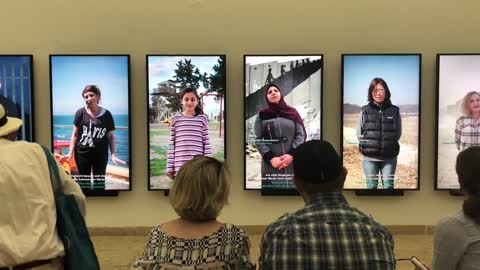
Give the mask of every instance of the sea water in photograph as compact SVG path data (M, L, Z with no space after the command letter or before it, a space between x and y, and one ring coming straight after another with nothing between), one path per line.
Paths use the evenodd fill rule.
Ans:
M111 155L109 150L109 159L107 167L105 186L105 190L120 190L129 189L129 137L128 124L129 122L128 115L113 115L115 126L115 131L114 131L117 156L126 163L125 165L121 164L114 164L111 159ZM53 128L54 144L58 145L58 148L53 152L65 155L68 153L70 139L72 134L74 115L53 115Z

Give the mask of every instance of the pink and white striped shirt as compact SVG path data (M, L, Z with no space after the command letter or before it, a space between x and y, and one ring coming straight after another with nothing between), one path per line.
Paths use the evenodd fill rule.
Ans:
M212 156L212 151L208 135L208 120L206 115L202 114L192 117L186 117L179 113L178 113L173 116L170 131L170 138L167 159L166 172L169 173L177 174L182 165L197 155Z

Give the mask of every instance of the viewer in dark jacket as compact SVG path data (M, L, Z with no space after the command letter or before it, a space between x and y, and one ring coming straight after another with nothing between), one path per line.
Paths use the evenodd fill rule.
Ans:
M359 142L359 149L363 157L362 163L366 179L367 189L376 189L378 185L378 179L380 174L382 184L384 189L394 189L394 182L397 159L400 149L399 141L402 132L401 115L398 107L392 104L390 99L391 94L386 82L381 78L374 78L371 82L368 91L368 104L363 106L357 128L357 135Z

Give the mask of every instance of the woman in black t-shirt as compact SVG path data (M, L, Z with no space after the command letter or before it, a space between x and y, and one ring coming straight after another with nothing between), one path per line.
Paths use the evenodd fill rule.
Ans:
M77 110L74 119L74 123L67 160L69 160L74 156L78 170L80 183L85 182L88 186L91 181L92 175L94 180L94 188L104 188L106 168L108 161L108 151L109 147L112 157L112 161L116 164L125 164L127 163L117 157L114 136L115 124L111 113L98 105L101 97L100 89L95 85L87 85L84 89L82 93L86 106Z

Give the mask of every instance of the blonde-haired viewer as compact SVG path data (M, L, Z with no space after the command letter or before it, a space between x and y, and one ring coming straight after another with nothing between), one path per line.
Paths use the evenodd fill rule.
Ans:
M206 221L216 219L223 206L227 203L230 189L230 182L229 173L224 164L213 158L203 157L198 156L188 164L189 170L180 170L177 176L181 181L175 180L170 191L170 203L178 215L185 219L195 221Z
M217 221L217 217L228 200L230 185L230 178L228 170L223 163L213 158L204 156L197 156L184 164L176 176L170 194L170 203L180 218L175 219L154 227L151 231L142 257L135 262L134 266L149 270L154 269L182 269L186 267L198 269L255 269L255 265L250 261L249 252L250 245L248 237L242 229L234 225Z
M463 115L458 118L456 122L455 137L455 142L458 150L462 151L467 148L474 145L480 145L480 93L476 91L472 91L467 93L463 99L461 106L461 111Z

